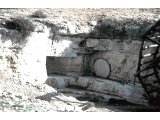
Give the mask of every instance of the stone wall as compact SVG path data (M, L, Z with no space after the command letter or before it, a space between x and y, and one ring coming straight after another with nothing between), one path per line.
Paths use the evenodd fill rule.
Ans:
M76 76L81 76L82 74L83 60L83 56L80 56L76 57L47 57L46 68L47 66L48 75L57 74L63 75Z
M31 76L28 74L34 73L39 79L44 77L38 77L39 74L45 74L38 71L41 67L41 63L43 63L43 68L45 71L46 56L54 56L57 60L56 64L65 64L64 67L58 69L59 72L67 75L67 72L63 73L65 69L64 68L70 66L70 71L68 67L65 71L76 72L80 75L93 75L95 74L93 66L96 59L101 58L106 59L109 63L111 67L111 73L109 77L110 79L121 80L133 80L134 78L133 76L136 70L136 66L138 62L138 55L141 42L137 40L132 40L128 39L124 40L118 39L110 39L86 38L86 35L81 35L79 31L84 32L82 30L72 23L72 25L68 24L68 22L60 22L62 23L57 23L56 30L54 25L48 25L51 29L47 28L46 25L38 23L35 31L43 31L41 32L33 32L31 36L27 38L27 42L25 46L21 45L14 45L8 35L8 33L17 33L13 30L1 29L1 50L3 50L1 56L5 55L0 59L7 59L2 62L10 61L9 65L12 72L15 68L18 74L21 70L24 74L19 76ZM54 67L55 63L52 61L50 66L56 70L58 67ZM23 47L23 49L18 52L16 51ZM48 71L52 73L52 69ZM33 69L32 66L36 66ZM58 58L61 59L59 62Z
M134 75L136 71L139 57L139 52L141 43L140 41L132 40L133 41L125 40L122 41L120 40L98 39L87 39L86 42L87 49L88 48L94 52L90 55L91 57L91 63L90 61L91 70L94 74L94 67L93 69L94 63L94 61L97 59L104 59L108 61L111 67L111 73L109 77L110 79L121 80L130 81L134 80Z
M72 61L71 63L71 58L72 60L74 59L79 62L79 68L77 68L77 74L78 72L79 74L80 70L82 75L95 75L94 64L95 60L99 59L103 59L107 60L111 67L111 73L109 77L109 79L119 80L132 81L134 80L134 75L136 71L137 67L141 42L136 40L128 41L130 40L124 40L122 41L117 39L113 40L107 39L85 39L85 44L83 47L78 45L84 39L77 38L73 38L69 36L65 37L61 36L59 36L59 41L57 41L57 43L53 45L51 51L54 50L55 52L49 55L56 57L55 58L57 62L53 64L53 60L48 66L54 65L52 66L53 70L49 69L48 68L49 72L55 72L57 68L57 67L53 66L57 63L61 66L65 66L63 67L57 71L61 72L64 76L66 72L63 73L64 69L66 69L65 64L66 66L70 64L71 71L71 69L75 69L74 71L76 71L76 70L77 63L76 63ZM63 52L58 54L58 53L61 49L59 48L63 48ZM67 43L71 44L69 45L65 44ZM72 67L75 66L75 68ZM77 42L74 41L79 41ZM58 44L57 46L55 45ZM100 77L102 76L97 76Z
M28 42L24 45L18 44L13 44L12 40L7 35L8 32L15 32L15 30L9 30L5 29L5 33L1 31L1 50L0 63L1 65L0 70L0 74L2 79L18 79L25 82L28 81L36 84L39 83L44 83L47 79L47 74L54 76L57 74L60 76L68 76L72 78L64 81L63 79L55 79L52 81L56 82L53 87L72 85L75 85L84 87L83 85L88 85L87 89L96 91L100 92L111 93L119 96L130 97L134 98L136 96L138 99L142 97L143 91L140 84L138 87L133 87L133 84L127 85L127 83L133 82L134 78L134 74L136 71L138 61L138 57L141 41L137 40L128 39L94 38L89 38L89 32L84 34L84 31L82 30L73 23L60 21L62 23L51 24L35 23L36 29L30 36L26 38ZM102 59L107 61L110 67L106 69L108 69L109 73L106 78L103 77L105 73L102 68L95 67L102 72L100 75L96 74L95 71L94 64L97 59ZM126 83L126 86L119 83L118 82ZM140 92L136 91L137 88L139 88ZM110 80L114 80L114 82L109 82ZM81 83L86 83L82 85ZM71 82L71 84L67 83ZM91 77L84 77L89 76ZM109 86L114 85L111 87Z
M147 102L143 96L144 92L141 84L137 83L134 85L133 83L135 79L134 76L135 72L136 72L141 42L135 40L131 41L127 40L121 41L122 40L98 39L82 39L78 38L80 42L74 43L72 37L68 36L67 39L71 45L62 52L65 54L55 55L54 57L49 56L47 62L48 79L47 79L46 83L54 88L61 89L72 86L78 86L90 91L94 91L99 93L115 95L134 103L143 104ZM95 71L94 64L97 59L102 59L108 61L110 68L110 73L108 78L104 78L106 70L102 71L102 76L96 75ZM80 51L73 52L73 48L73 44L77 44L76 50ZM71 56L68 56L68 49L72 49ZM107 100L110 98L102 96ZM65 37L61 36L62 40L61 43ZM79 45L83 41L83 46ZM55 51L59 49L54 48ZM99 68L100 71L104 69ZM74 40L76 41L76 37ZM106 65L101 65L104 66Z
M81 26L76 22L72 22L65 20L61 19L54 23L46 22L47 26L51 27L50 36L51 34L52 43L49 47L50 49L47 56L52 56L60 58L58 59L69 57L71 59L82 56L81 68L80 66L81 71L81 75L100 77L102 76L96 76L94 68L94 64L95 60L99 59L103 59L109 62L111 74L107 77L110 79L119 80L126 82L130 81L133 82L135 73L137 68L139 53L141 43L140 39L141 35L143 35L145 31L155 23L156 19L140 18L124 18L118 19L107 16L101 18L96 21L89 21L87 27L85 28ZM74 66L76 70L76 64L74 65L74 62L72 62L72 66ZM54 66L53 68L50 72L54 71Z

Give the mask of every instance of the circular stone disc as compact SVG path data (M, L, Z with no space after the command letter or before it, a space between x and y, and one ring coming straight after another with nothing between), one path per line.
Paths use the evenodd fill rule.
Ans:
M98 77L107 78L109 76L110 72L110 66L108 62L106 60L102 59L97 59L94 64L94 69L95 73Z

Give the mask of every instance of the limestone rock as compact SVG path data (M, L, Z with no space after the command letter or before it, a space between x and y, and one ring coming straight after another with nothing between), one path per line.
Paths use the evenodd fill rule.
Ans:
M52 87L55 88L63 88L67 87L70 83L71 80L73 85L74 84L76 80L76 78L75 77L63 76L58 75L60 76L56 75L53 75L55 76L48 76L48 80L47 78L46 83L47 84Z
M97 21L89 21L88 23L90 24L88 25L95 26L97 25Z
M103 78L107 78L109 76L111 69L110 71L110 66L108 62L106 60L102 59L99 59L95 61L94 66L94 70L96 75Z
M66 75L70 75L74 76L81 75L82 73L83 57L84 56L79 56L77 57L48 57L47 60L47 73L50 74L57 74Z
M110 79L105 79L93 77L84 76L86 77L79 77L77 81L78 84L77 85L82 87L86 87L86 89L100 92L100 93L104 93L109 94L107 93L114 95L120 96L124 98L134 98L136 100L137 98L137 100L142 98L144 91L143 93L143 89L142 87L137 85L135 86L127 84L124 85L118 82L109 80Z
M96 39L89 39L87 40L86 41L86 46L89 47L96 47L94 46L98 45L99 41Z
M54 88L49 86L46 84L42 84L34 86L42 92L47 93L57 93L57 92Z

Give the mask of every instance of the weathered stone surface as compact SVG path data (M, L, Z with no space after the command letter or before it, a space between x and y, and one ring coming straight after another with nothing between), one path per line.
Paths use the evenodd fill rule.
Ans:
M48 80L45 82L49 85L55 88L60 88L58 89L65 88L68 86L79 86L85 88L87 89L85 90L89 90L97 92L104 94L109 94L118 96L122 98L128 99L130 102L131 100L134 102L142 102L144 100L143 96L144 92L142 86L140 84L136 84L135 86L131 84L122 84L116 81L108 80L110 79L105 79L94 77L85 76L81 77L78 77L78 79L74 77L60 76L49 76ZM79 94L81 94L80 92ZM133 97L133 100L132 99Z
M90 64L91 68L91 70L94 74L94 61L98 59L106 59L109 63L111 67L111 73L109 77L111 79L120 80L124 79L123 80L129 81L127 80L133 81L134 79L134 75L137 68L138 58L139 57L138 54L133 54L123 53L115 51L107 51L103 52L99 51L100 52L97 52L91 56L91 60Z
M94 47L99 44L99 41L96 39L90 39L86 40L86 46L89 47Z
M122 53L114 52L115 51L111 52L106 52L106 54L104 54L104 57L107 57L110 64L117 66L121 66L123 63L123 61L124 63L126 59L126 55Z
M21 78L19 79L23 79L29 81L44 83L45 82L47 78L46 67L46 61L47 49L48 41L46 39L49 35L49 30L46 28L44 33L33 33L31 37L28 38L28 41L26 45L22 50L18 56L19 58L19 62L17 70L21 73L20 74Z
M89 91L90 90L96 91L104 93L109 93L111 94L120 96L125 98L132 97L136 97L136 99L138 99L142 98L144 91L143 93L143 88L139 86L135 86L126 84L121 84L115 81L112 81L108 79L104 79L93 77L79 77L78 81L77 79L78 86L86 87ZM137 92L137 87L139 88Z
M43 83L47 79L46 68L46 56L55 56L55 61L51 62L47 61L47 69L49 74L55 73L60 74L74 76L78 77L78 76L82 75L84 71L90 72L95 72L94 67L94 61L98 59L106 59L111 66L111 73L109 77L110 79L121 80L134 80L134 74L136 70L136 66L138 61L138 54L139 50L138 50L140 43L139 41L132 41L128 42L124 40L124 41L104 39L87 39L86 43L87 43L86 47L90 47L93 51L93 55L88 55L87 70L83 70L84 68L84 60L82 55L78 56L78 50L81 49L78 45L83 39L79 37L77 39L76 37L56 35L52 44L52 40L47 38L52 34L48 33L51 32L50 29L44 28L46 27L36 28L45 32L41 33L35 33L37 32L32 33L31 37L28 38L28 42L21 52L18 54L16 53L16 49L8 49L13 48L11 40L1 42L1 58L0 62L2 67L0 69L0 75L3 79L5 77L9 79L21 79L25 81L29 81L35 83ZM52 87L63 88L69 85L79 85L90 90L98 91L106 93L114 93L120 96L128 96L132 93L132 89L125 87L116 87L108 82L107 84L102 82L96 81L90 78L79 78L78 80L75 78L60 78L62 77L51 78L49 77L47 81ZM100 69L97 70L100 74L100 77L107 77L106 73L108 72L106 68L103 63L101 68L99 64L98 66ZM141 97L142 92L138 93L140 90L135 92L132 96L136 96L137 98ZM4 38L3 33L0 38ZM94 53L94 50L98 50L98 52ZM128 92L125 91L124 88L128 90ZM101 69L105 67L104 70ZM102 76L101 74L102 70Z
M53 42L49 45L50 49L47 54L47 56L51 56L64 57L76 57L77 55L77 51L73 50L73 48L71 47L73 43L69 40L61 39L63 40L57 40L59 41L53 40Z
M13 43L13 41L8 38L12 36L6 36L2 34L1 35L1 43L1 48L0 50L3 57L3 67L2 71L4 71L3 78L10 79L15 79L19 80L19 79L25 82L27 82L25 81L31 82L34 84L38 84L43 83L45 82L47 78L46 69L46 63L47 47L48 43L49 29L42 25L44 27L43 31L45 32L36 33L38 32L32 32L31 35L26 38L26 40L20 40L23 41L27 41L27 43L26 44L18 43ZM9 37L5 39L4 38L4 37ZM12 32L16 30L12 30L11 32Z
M95 27L94 32L96 33L94 37L98 39L87 36L89 32L87 28L84 30L80 22L66 20L59 18L53 22L49 18L44 20L40 19L32 19L37 26L35 30L27 40L27 44L25 45L15 44L11 41L13 40L12 35L15 37L14 40L18 40L22 38L19 36L19 32L15 30L11 30L3 28L0 31L0 74L1 79L20 79L25 82L28 81L36 84L38 83L42 83L46 80L47 76L46 71L46 56L64 57L64 60L58 60L53 65L55 65L54 72L59 74L63 74L67 75L76 76L83 74L82 72L87 71L89 74L86 75L93 75L94 70L94 62L97 58L100 59L106 59L111 65L111 73L110 78L112 79L124 81L135 79L133 76L136 70L136 66L138 62L138 55L141 41L136 41L143 32L154 23L156 19L154 13L149 13L150 18L147 13L145 17L137 15L132 15L115 17L114 15L111 17L108 16L101 20L97 21L91 21L90 25ZM91 90L100 91L106 91L117 94L121 96L129 96L131 95L140 98L142 93L141 88L138 86L134 92L132 88L124 86L123 87L117 86L120 84L104 83L101 80L95 81L91 78L83 78L80 80L74 79L66 80L59 78L55 78L55 84L53 81L53 86L57 86L61 87L69 85L78 85L78 84ZM101 69L106 66L99 67L100 65L98 64L99 69L97 70L96 74L101 77L105 77L107 68ZM83 46L83 53L80 53L81 48L79 47L79 43L89 37L86 41L86 46ZM10 20L10 15L8 16L1 16L2 27L6 17ZM87 54L86 63L84 58L78 55ZM50 23L51 30L45 27L46 23ZM86 38L82 35L86 34ZM76 57L74 58L66 58L68 57ZM84 71L85 64L87 66ZM127 93L124 89L128 89ZM100 75L97 74L99 71ZM87 31L86 33L83 31ZM48 65L52 66L52 64Z
M112 48L111 44L111 40L105 39L86 39L86 46L88 47L92 47L93 50L100 50L104 51L105 50L109 50L110 48L111 46Z
M56 75L54 76L48 76L48 78L45 83L54 88L64 88L71 84L74 85L76 84L76 78L74 77L64 76L60 76Z
M108 62L106 60L102 59L97 59L94 64L94 70L96 75L103 78L107 78L109 76L111 69L110 71L110 66Z
M141 41L136 40L132 40L124 39L126 40L114 39L115 40L107 39L86 39L86 45L87 47L92 48L93 52L94 50L105 51L115 51L125 53L138 54L140 49Z
M77 57L77 55L80 51L81 49L78 45L82 40L83 39L79 37L69 36L64 36L56 35L52 35L51 39L53 39L48 42L48 49L47 56L51 56L64 57Z
M127 42L127 39L126 42L123 43L123 47L124 49L125 47L124 52L128 52L129 55L129 53L132 54L139 54L141 43L141 41L132 40L131 42Z
M92 26L96 26L97 25L97 21L89 21L88 24Z
M52 74L57 73L55 74L71 75L76 75L74 76L82 74L81 70L82 72L83 61L83 57L81 56L79 56L74 58L72 57L48 57L47 60L47 72L48 74Z

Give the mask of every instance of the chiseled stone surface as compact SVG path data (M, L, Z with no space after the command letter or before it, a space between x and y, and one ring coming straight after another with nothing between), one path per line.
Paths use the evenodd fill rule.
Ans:
M136 84L135 86L131 84L122 84L116 81L111 81L113 80L99 78L95 77L83 76L77 77L79 78L64 76L50 76L47 82L46 83L51 86L55 88L65 88L70 85L79 86L85 88L87 90L95 91L101 93L109 94L118 96L130 100L128 101L138 102L142 102L144 100L143 96L144 92L142 86L140 84ZM53 86L53 83L57 83L55 84ZM133 97L133 101L132 99Z
M120 96L131 96L134 92L134 88L126 84L127 85L123 85L117 82L106 79L104 79L93 77L78 77L80 78L76 81L80 84L77 85L84 87L84 86L88 88L87 89L96 91L109 93L114 94ZM84 82L79 82L79 81L83 81Z
M87 39L86 40L86 47L87 47L93 50L94 52L94 50L103 51L115 51L125 53L129 53L134 54L132 53L136 54L139 53L141 42L142 41L137 40L133 40L127 39L123 40L117 39L97 39L89 38Z
M56 75L52 76L48 76L48 78L45 83L54 88L64 88L68 86L69 85L77 85L76 80L78 79L76 77L72 77L59 75Z
M120 53L122 52L112 51L105 51L103 52L99 51L95 53L91 56L90 67L91 65L91 71L94 72L94 61L98 59L104 59L108 61L110 65L111 69L111 74L109 76L110 79L120 80L124 79L122 80L129 81L133 81L134 79L134 75L136 71L137 68L138 58L139 57L138 54Z
M47 65L46 63L47 69L47 73L50 74L55 74L68 75L77 76L82 74L83 58L83 56L79 56L75 57L48 57L47 60Z
M99 59L95 61L94 66L94 70L96 75L103 78L107 78L109 76L110 72L110 65L109 64L106 60L102 59Z
M99 44L99 40L95 39L88 39L86 42L86 46L89 47L94 47Z
M79 77L77 81L78 85L79 86L84 87L88 90L91 90L96 91L102 93L110 94L112 95L116 95L126 99L131 102L137 103L141 103L142 104L145 100L144 96L143 98L144 91L140 83L139 85L138 82L135 86L132 84L122 84L116 81L113 81L109 79L101 79L101 78L82 76L84 77Z

